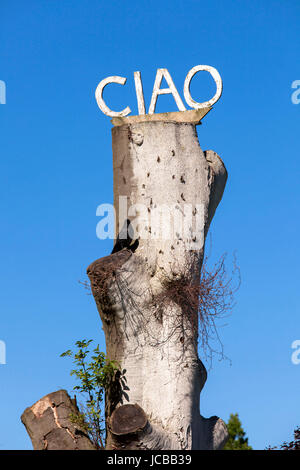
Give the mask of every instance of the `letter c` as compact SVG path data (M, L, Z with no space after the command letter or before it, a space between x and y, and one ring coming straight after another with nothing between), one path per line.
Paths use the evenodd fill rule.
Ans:
M111 76L102 80L98 85L96 89L95 95L97 103L102 112L107 115L111 117L124 117L130 114L131 110L128 106L120 112L112 111L105 103L102 96L105 86L109 83L115 83L123 85L125 84L127 80L125 77L115 76Z
M218 101L221 96L222 92L222 81L221 77L218 72L214 67L206 65L199 65L192 68L188 73L185 80L184 85L184 96L186 101L189 106L195 109L210 107ZM201 103L199 103L192 99L189 88L191 80L198 71L205 71L209 72L212 76L217 86L217 90L213 98L208 101Z

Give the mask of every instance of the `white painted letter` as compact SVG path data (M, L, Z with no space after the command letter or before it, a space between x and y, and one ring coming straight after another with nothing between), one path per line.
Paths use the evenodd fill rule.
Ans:
M105 103L102 97L103 91L105 87L108 83L115 83L123 85L125 84L127 79L124 77L115 76L111 76L102 80L98 85L95 94L96 100L99 107L103 113L111 117L119 117L117 116L123 117L127 116L131 111L132 110L128 107L119 112L117 112L110 110Z
M163 94L172 94L178 107L180 111L187 111L181 99L172 79L167 69L157 69L157 72L153 89L149 110L149 114L153 114L155 111L157 96ZM166 81L170 88L159 89L163 78L164 77Z
M138 105L138 110L140 115L144 115L146 114L145 107L144 96L143 92L143 88L141 78L141 74L139 71L135 71L137 72L134 72L134 77L136 92L137 99Z
M184 85L184 96L186 101L189 106L195 109L210 107L219 100L222 93L222 80L217 70L213 67L205 65L199 65L192 68L188 73L185 80ZM205 71L209 72L212 76L216 84L217 88L216 93L213 98L208 101L201 103L199 103L193 100L190 94L190 90L189 89L191 80L198 71Z

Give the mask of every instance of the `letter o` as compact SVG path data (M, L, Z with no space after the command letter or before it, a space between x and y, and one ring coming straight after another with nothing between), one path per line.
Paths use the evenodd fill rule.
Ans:
M221 96L222 92L222 80L220 75L214 67L206 65L199 65L192 68L188 73L185 80L184 85L184 96L187 104L191 107L195 109L210 107L218 101ZM200 71L205 71L209 72L212 76L217 86L217 90L213 98L208 101L201 103L199 103L192 99L190 92L190 84L191 80L195 74Z

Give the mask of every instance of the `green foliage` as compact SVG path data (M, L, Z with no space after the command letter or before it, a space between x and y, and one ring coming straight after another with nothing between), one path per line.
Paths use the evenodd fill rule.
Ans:
M248 445L248 439L244 430L243 430L241 422L237 413L235 414L230 414L230 417L228 421L227 426L229 434L229 439L225 446L224 445L224 450L252 450L252 447Z
M69 373L77 378L80 385L73 386L73 390L81 394L86 403L80 405L80 415L72 414L70 417L73 422L86 431L93 443L100 449L104 449L105 423L105 419L103 409L104 393L115 379L117 374L118 380L124 379L125 370L121 374L119 364L115 361L108 359L104 353L99 351L99 345L91 351L89 347L93 340L82 340L75 343L77 350L76 352L68 350L61 354L61 357L71 357L76 367Z
M270 447L270 446L265 450L300 450L300 426L294 430L294 440L289 442L286 441L278 447L277 446L273 447Z

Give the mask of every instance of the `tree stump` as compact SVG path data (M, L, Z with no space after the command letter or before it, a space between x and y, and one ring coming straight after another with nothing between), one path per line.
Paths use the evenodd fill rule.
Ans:
M79 426L71 422L70 415L79 413L76 403L71 399L65 390L59 390L45 396L23 412L21 419L31 439L34 450L95 450L95 447L86 434Z
M125 370L126 382L113 385L106 396L107 440L106 449L220 449L226 443L227 431L224 422L215 416L205 420L200 414L200 394L207 377L206 369L198 357L198 316L197 305L186 305L184 295L180 295L181 284L198 284L204 251L204 241L211 221L223 194L228 174L222 161L214 151L203 152L200 147L195 125L191 123L159 122L142 122L117 126L112 129L114 188L114 204L116 211L116 240L128 218L136 233L130 238L136 238L134 247L121 245L110 255L92 263L87 270L95 300L102 320L109 359L118 361ZM157 218L146 217L145 212L149 214L162 206L172 207L174 218L185 213L186 207L190 207L194 216L201 211L196 234L192 220L183 232L177 233L177 226L174 222L174 236L165 238L157 236ZM125 215L124 202L132 210Z

